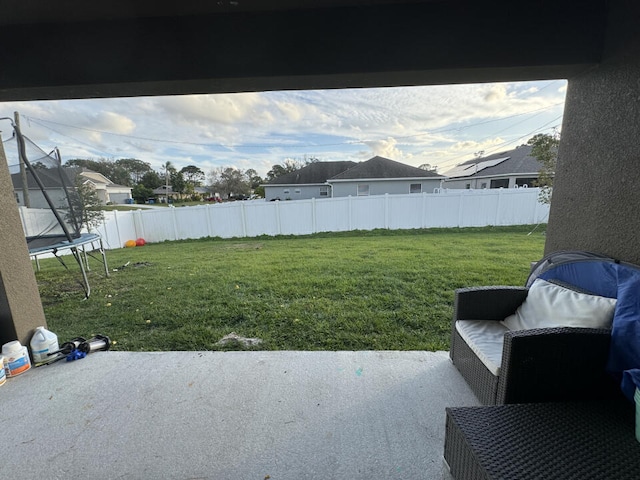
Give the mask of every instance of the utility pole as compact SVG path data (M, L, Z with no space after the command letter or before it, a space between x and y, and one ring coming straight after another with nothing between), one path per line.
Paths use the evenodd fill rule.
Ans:
M25 207L30 208L30 202L29 193L27 172L25 167L25 163L23 158L21 149L18 147L19 161L20 175L22 186L24 205ZM14 113L14 122L20 131L20 118L19 114L16 110Z
M165 165L165 200L168 207L169 201L168 189L169 187L169 163L168 161Z

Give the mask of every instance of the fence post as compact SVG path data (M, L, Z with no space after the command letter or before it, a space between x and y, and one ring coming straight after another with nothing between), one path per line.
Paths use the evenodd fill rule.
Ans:
M242 227L243 237L247 237L247 224L245 206L244 200L240 202L241 217Z
M277 200L273 203L275 203L276 213L276 220L277 234L281 236L281 228L280 209L280 202L281 201Z
M118 212L119 211L115 210L113 212L114 216L114 220L116 228L116 232L118 241L118 248L122 247L124 243L121 237L118 219Z
M427 212L427 198L428 193L424 192L422 194L422 201L421 224L421 228L426 228L426 224L427 224L426 220Z
M463 221L464 203L463 199L465 190L461 190L461 192L458 196L459 200L458 207L458 228L462 228L463 226Z
M174 240L179 240L178 235L177 221L176 212L176 208L174 207L168 207L171 211L171 216L173 228L174 236Z
M385 229L389 229L389 194L385 192L384 216L384 227Z
M503 193L503 188L500 188L498 192L498 199L496 207L496 215L494 225L497 226L502 224L500 215L501 213L501 209Z
M145 238L146 237L146 233L144 228L144 224L142 214L142 210L138 209L135 216L137 221L136 223L136 227L140 226L139 227L139 228L140 229L136 228L137 237Z
M205 213L207 225L207 230L209 237L213 237L212 228L212 224L210 216L211 212L211 209L212 205L210 204L206 204L205 207Z
M312 233L317 233L316 212L316 198L312 197L311 201L311 205L312 213L311 211L312 217Z
M348 198L348 221L349 231L351 231L353 230L352 221L352 202L353 200L351 195L349 195Z

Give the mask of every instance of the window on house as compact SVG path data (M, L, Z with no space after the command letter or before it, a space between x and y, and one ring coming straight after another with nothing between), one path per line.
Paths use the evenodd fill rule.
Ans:
M469 189L471 188L471 184L470 183L466 183L465 185L465 189Z
M300 188L296 188L294 191L295 194L299 194L301 193L301 189Z
M15 192L15 197L18 204L20 204L20 198L18 194L16 193Z
M410 184L410 193L422 193L422 184L418 183L416 184Z
M320 189L319 194L321 197L326 196L328 196L328 192L329 188L328 186L321 186Z
M290 189L283 189L283 194L288 194L290 193Z
M368 196L369 194L369 185L367 184L359 184L357 187L357 195L360 196Z
M490 187L491 189L502 188L508 188L509 186L509 179L507 178L505 179L494 179L490 181Z
M534 187L537 179L536 177L526 177L522 178L516 178L516 184L518 187L522 187L526 185L528 187Z
M482 182L481 185L481 189L485 189L487 188L487 184L486 182Z

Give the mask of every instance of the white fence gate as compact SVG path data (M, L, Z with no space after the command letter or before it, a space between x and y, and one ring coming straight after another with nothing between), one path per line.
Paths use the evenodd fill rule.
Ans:
M107 249L121 248L127 240L142 237L148 242L216 237L228 238L267 235L302 235L320 232L334 232L356 230L438 228L522 225L547 222L549 206L538 202L539 188L520 188L515 189L459 190L444 190L439 193L336 198L270 202L260 201L248 201L187 207L142 209L131 211L105 211L105 221L97 228ZM24 226L45 223L44 212L21 208Z

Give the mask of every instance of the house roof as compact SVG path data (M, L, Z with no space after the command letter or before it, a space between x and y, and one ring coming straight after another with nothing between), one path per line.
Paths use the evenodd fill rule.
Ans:
M538 160L530 155L532 147L528 145L523 145L512 150L499 152L485 157L476 158L462 163L444 173L447 178L460 178L496 176L524 173L532 173L539 172L542 166Z
M62 188L63 184L67 186L73 186L76 172L68 168L36 168L37 174L46 190L48 188L55 189ZM11 178L14 189L21 189L23 184L21 174L19 173L11 174ZM27 169L27 184L29 189L40 189L34 178ZM63 174L63 180L59 177Z
M89 180L95 185L104 185L105 187L124 188L130 188L130 187L113 183L109 178L98 172L85 168L78 174Z
M358 164L351 161L335 161L331 162L317 162L311 163L300 169L275 178L265 184L268 186L277 185L312 184L324 184L329 179Z
M175 193L173 192L173 188L171 185L165 186L167 185L162 185L153 190L153 193L157 195L171 194Z
M443 178L442 176L432 171L425 170L379 156L376 156L366 161L359 163L347 170L330 178L332 180L380 179L403 178Z

